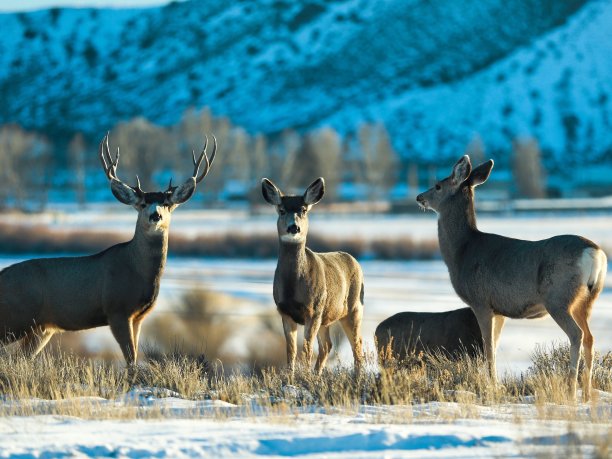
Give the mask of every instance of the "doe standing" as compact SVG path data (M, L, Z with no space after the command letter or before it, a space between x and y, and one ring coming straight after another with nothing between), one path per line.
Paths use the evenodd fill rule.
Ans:
M583 384L583 397L585 401L590 397L593 354L593 339L588 323L593 304L603 288L607 267L607 260L603 251L594 243L580 236L564 235L538 241L521 240L478 231L474 203L474 188L487 180L493 166L492 159L473 169L467 154L455 164L451 175L417 197L418 204L425 209L434 210L438 215L438 235L441 253L448 268L452 285L457 293L474 311L482 333L485 353L492 378L496 379L495 354L500 334L506 318L539 318L549 314L567 335L570 341L570 395L575 398L580 351L584 349L585 368Z
M318 338L319 352L315 369L321 373L332 347L329 326L339 320L352 347L356 371L361 368L363 358L362 351L361 324L363 312L363 275L359 263L349 254L342 252L316 253L305 246L308 229L308 213L313 205L322 199L324 192L324 181L321 177L310 185L302 196L285 196L270 180L263 178L262 183L262 193L265 200L276 208L278 214L277 227L280 245L278 262L274 277L273 296L282 319L287 348L287 360L290 370L294 371L297 349L297 324L304 325L304 357L308 366L311 362L314 338Z

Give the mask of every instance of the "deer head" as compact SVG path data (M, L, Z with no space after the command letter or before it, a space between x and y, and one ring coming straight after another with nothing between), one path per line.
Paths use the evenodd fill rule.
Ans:
M289 196L285 196L275 184L267 178L262 178L262 193L265 200L270 204L275 206L278 214L277 227L279 236L281 241L291 243L301 243L305 241L308 230L308 213L312 206L320 201L324 195L325 189L324 178L319 178L312 183L306 190L302 196L295 195Z
M201 182L208 173L215 158L217 146L216 139L213 135L213 150L209 159L207 152L207 136L202 152L196 160L195 151L192 151L193 165L193 175L182 184L178 186L173 186L171 178L168 188L164 191L146 192L141 189L140 182L136 175L136 186L127 185L118 178L117 173L119 158L119 147L113 160L109 147L107 134L99 145L99 156L106 175L110 182L112 192L116 199L124 204L133 206L139 213L137 225L144 227L147 233L163 233L169 228L171 212L179 205L187 201L194 194L197 184ZM204 170L200 173L200 166L205 162Z
M471 162L469 156L463 155L454 166L450 176L438 182L431 188L425 192L417 196L416 200L420 207L426 210L432 210L439 213L440 209L455 198L462 197L469 199L473 199L473 188L485 182L489 176L494 164L493 160L489 160L472 169Z

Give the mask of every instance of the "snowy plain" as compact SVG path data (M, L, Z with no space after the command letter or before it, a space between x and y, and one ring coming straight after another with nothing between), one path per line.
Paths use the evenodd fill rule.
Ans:
M573 406L543 405L528 397L520 403L491 406L445 402L416 403L409 406L357 406L350 410L306 406L281 414L214 400L186 400L175 394L136 388L118 400L92 398L75 401L102 405L133 406L140 410L157 410L161 417L143 420L84 419L66 416L14 416L0 418L0 458L120 457L125 458L242 457L368 458L389 457L458 458L481 457L609 457L612 446L612 394L600 393L596 403ZM272 278L276 260L246 260L169 257L157 308L152 314L167 314L183 292L199 287L219 291L236 299L235 307L227 312L227 321L273 313L275 309L271 299ZM368 346L372 347L372 334L377 322L401 310L439 311L463 306L452 290L443 261L394 261L362 260L366 281L366 308L363 334ZM604 214L581 215L543 215L523 217L486 217L479 219L481 229L529 239L537 239L561 233L579 233L611 248L612 217ZM337 216L313 214L311 226L321 233L368 238L410 236L424 241L436 236L435 215L375 216ZM498 373L524 371L529 364L529 357L535 346L565 341L565 336L549 318L535 321L509 321L502 334L498 358ZM252 216L238 212L194 211L176 212L171 231L187 234L229 231L261 232L276 231L272 215ZM130 237L135 219L133 212L113 212L112 220L107 212L97 208L77 215L59 213L42 216L14 217L21 224L43 225L61 229L118 230ZM592 322L597 351L612 351L612 294L610 280L594 309ZM106 341L115 346L106 328L86 332L92 342ZM1 399L0 404L54 404L63 402L36 400L16 401ZM30 257L0 257L0 268ZM347 361L346 345L340 359Z

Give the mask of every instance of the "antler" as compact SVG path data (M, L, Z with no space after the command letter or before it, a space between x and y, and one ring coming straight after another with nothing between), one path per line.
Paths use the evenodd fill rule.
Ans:
M201 182L208 173L214 160L216 154L217 146L217 142L215 137L213 134L213 150L211 154L210 161L206 152L208 143L208 138L209 137L205 136L205 143L202 151L198 159L196 161L195 152L192 149L192 153L194 168L193 176L196 180L196 184L197 183ZM199 169L201 164L204 159L206 160L206 165L203 171L199 177L198 176Z
M118 146L114 161L110 153L108 138L109 140L109 133L107 133L101 142L99 148L100 159L106 175L109 180L114 180L123 183L117 176L117 168L120 155ZM141 185L138 176L136 176L136 186L134 187L127 185L131 188L140 196L144 196L145 192L141 189Z
M119 149L118 147L114 162L112 159L110 152L108 141L109 133L107 133L101 142L99 146L99 153L100 159L104 169L104 171L108 179L119 180L116 174L119 158Z

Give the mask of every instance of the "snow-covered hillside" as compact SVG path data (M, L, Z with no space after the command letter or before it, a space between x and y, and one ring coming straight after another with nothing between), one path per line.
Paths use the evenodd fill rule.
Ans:
M361 0L308 0L292 1L274 0L230 2L198 0L141 10L54 9L40 12L0 15L0 123L13 122L54 133L81 131L96 135L122 120L140 115L162 124L175 123L187 107L209 105L215 114L226 115L249 130L274 133L289 127L308 129L328 124L347 134L363 121L384 121L397 148L403 155L455 157L478 132L489 150L507 149L512 138L523 135L535 135L552 154L549 163L582 158L585 151L593 161L612 149L612 60L612 1L490 0L465 4L457 1L391 0L376 2Z

